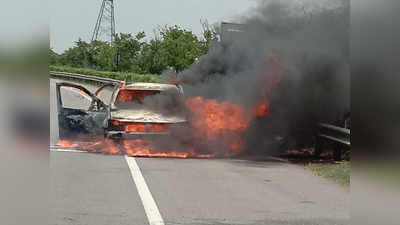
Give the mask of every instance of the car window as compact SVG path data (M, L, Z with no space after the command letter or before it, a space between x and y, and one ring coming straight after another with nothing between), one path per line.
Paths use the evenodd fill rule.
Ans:
M62 107L65 108L75 109L88 110L91 104L92 98L87 94L81 90L77 88L61 86L60 89L61 98L62 102Z
M112 95L114 88L115 87L109 86L111 87L106 87L102 89L98 94L97 92L97 97L103 102L107 105L111 102Z
M137 90L121 89L118 94L116 99L115 106L121 109L145 109L155 111L161 111L167 113L173 113L182 112L184 108L183 105L183 96L176 90L161 91L153 90Z
M161 93L161 91L153 90L137 90L121 89L118 94L117 96L116 105L120 106L120 107L133 105L137 104L142 105L144 102L146 100L152 96L157 95Z

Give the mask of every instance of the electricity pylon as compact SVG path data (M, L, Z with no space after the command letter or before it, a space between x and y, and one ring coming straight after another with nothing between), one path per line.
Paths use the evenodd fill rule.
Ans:
M97 20L95 28L92 37L92 41L97 40L101 41L105 41L111 44L113 44L113 43L115 39L115 27L114 6L114 0L103 0Z

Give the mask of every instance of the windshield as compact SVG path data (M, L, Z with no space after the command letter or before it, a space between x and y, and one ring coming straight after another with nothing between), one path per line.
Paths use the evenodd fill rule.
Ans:
M116 99L115 106L119 109L139 110L143 110L156 111L166 113L180 113L184 111L184 107L183 96L176 90L158 91L160 90L137 90L121 89L118 94Z

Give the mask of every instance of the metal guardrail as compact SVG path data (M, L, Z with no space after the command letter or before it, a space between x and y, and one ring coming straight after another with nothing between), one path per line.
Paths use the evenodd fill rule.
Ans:
M322 124L318 124L318 131L316 137L315 155L318 156L321 154L322 150L323 142L324 140L333 143L333 154L334 160L341 160L341 153L343 148L350 148L351 146L351 134L350 129L348 129L328 124L320 123Z
M95 76L86 75L71 73L62 72L50 71L50 76L56 78L64 78L77 79L81 80L97 82L104 83L120 83L123 81L108 78L104 78Z
M331 130L336 131L345 135L349 135L351 134L350 129L339 127L333 125L321 123L321 124L318 125L322 128L326 128Z

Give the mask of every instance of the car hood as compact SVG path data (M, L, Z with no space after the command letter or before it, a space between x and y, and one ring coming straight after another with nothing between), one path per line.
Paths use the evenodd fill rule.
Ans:
M184 114L178 115L180 114L175 114L171 115L156 111L143 109L129 110L117 109L119 110L112 111L111 114L111 119L114 120L118 120L124 122L132 122L155 123L175 123L186 122L187 120Z

